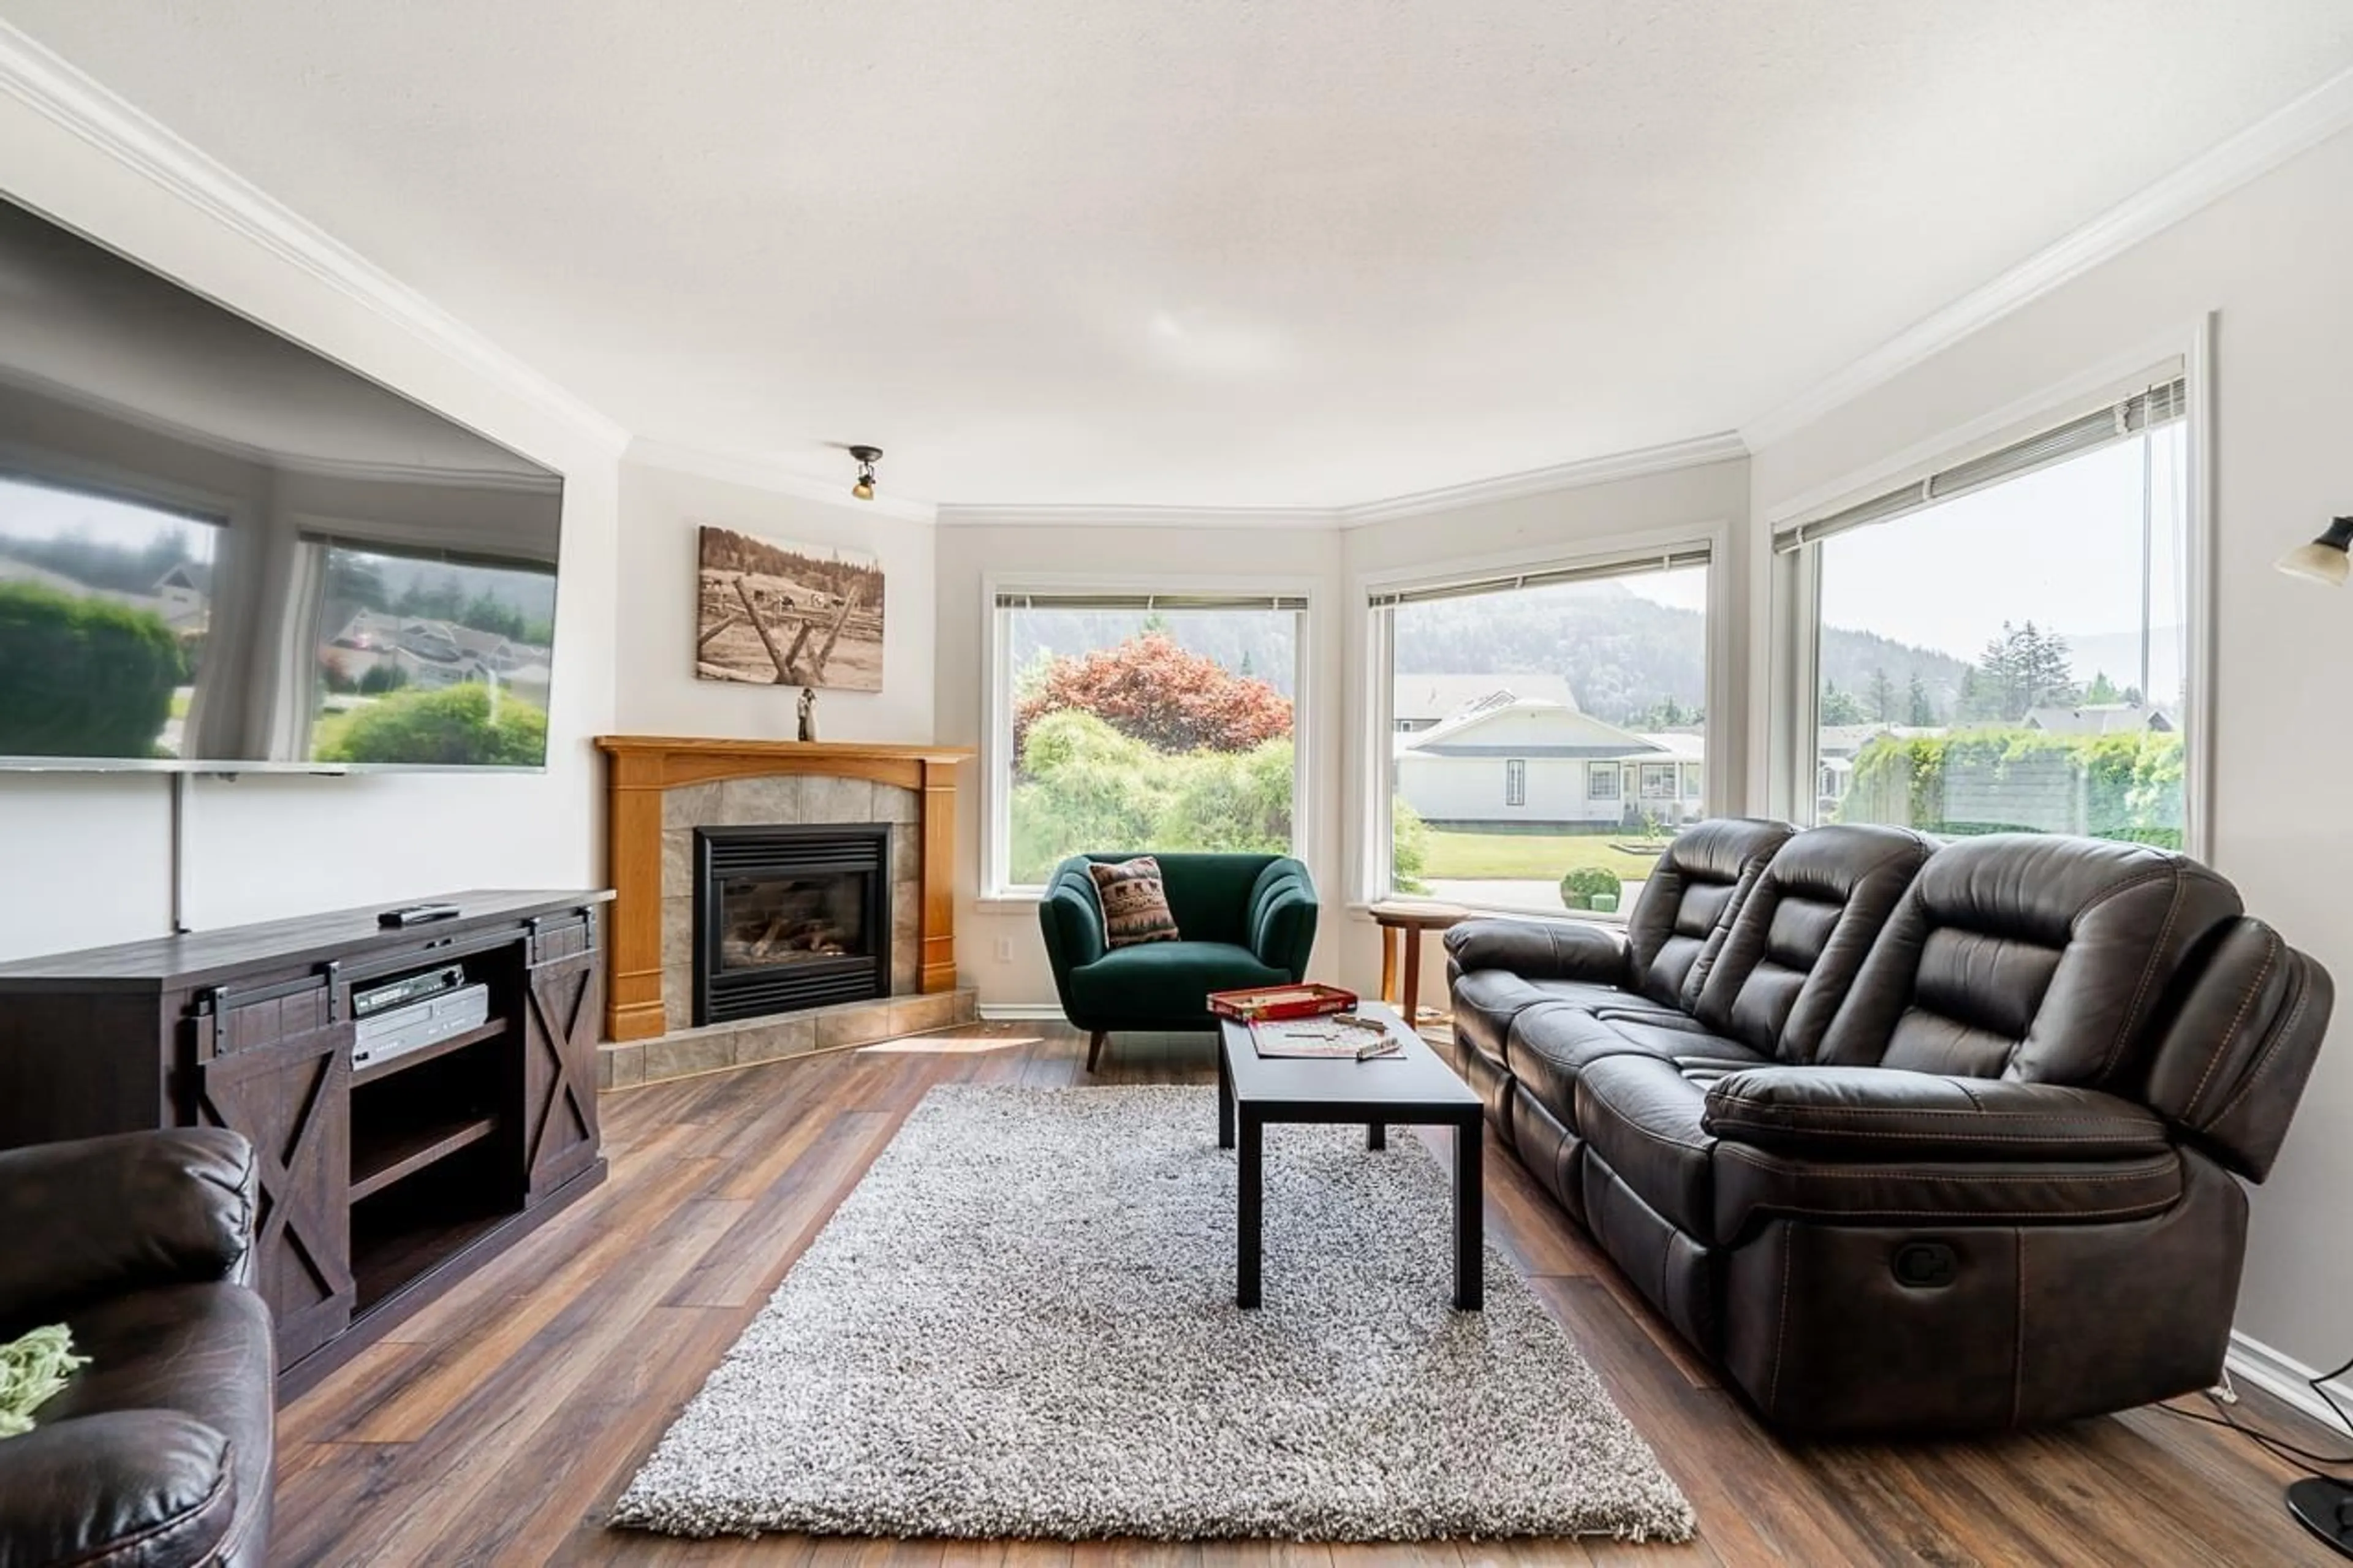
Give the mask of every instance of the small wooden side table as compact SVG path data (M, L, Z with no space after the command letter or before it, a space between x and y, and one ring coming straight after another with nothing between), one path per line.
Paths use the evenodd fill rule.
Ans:
M1418 1028L1422 1021L1419 1002L1422 933L1443 931L1472 917L1470 911L1458 906L1432 902L1391 900L1372 905L1369 911L1379 928L1382 946L1381 999L1398 1004L1409 1028ZM1398 992L1402 969L1402 995Z

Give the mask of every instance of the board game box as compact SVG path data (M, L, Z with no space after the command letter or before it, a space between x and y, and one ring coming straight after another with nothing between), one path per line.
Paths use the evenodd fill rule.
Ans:
M1215 1016L1247 1023L1314 1017L1353 1010L1360 1000L1354 992L1317 983L1305 983L1294 985L1247 988L1209 993L1207 1005Z

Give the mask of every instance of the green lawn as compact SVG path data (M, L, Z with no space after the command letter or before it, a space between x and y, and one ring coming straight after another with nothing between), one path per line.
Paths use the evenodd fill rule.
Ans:
M1630 881L1647 879L1657 858L1658 849L1633 855L1612 847L1617 843L1635 841L1636 833L1609 835L1507 831L1466 832L1431 828L1424 879L1451 880L1556 879L1576 867L1599 867Z

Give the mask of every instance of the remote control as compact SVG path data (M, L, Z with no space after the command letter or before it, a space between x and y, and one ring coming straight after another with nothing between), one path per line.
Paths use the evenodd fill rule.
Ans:
M405 927L455 917L462 912L459 905L448 903L424 903L396 908L384 911L378 916L380 926L390 928Z

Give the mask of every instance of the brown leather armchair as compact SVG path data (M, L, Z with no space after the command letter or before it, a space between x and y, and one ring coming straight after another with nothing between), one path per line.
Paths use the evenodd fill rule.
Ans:
M2267 1175L2318 1048L2332 1003L2327 974L2242 910L2231 885L2192 860L2141 846L2020 835L1963 839L1938 849L1897 828L1725 823L1697 855L1730 889L1704 933L1688 913L1692 877L1652 879L1621 939L1501 921L1466 923L1448 933L1462 1057L1502 1137L1692 1343L1718 1363L1776 1425L1819 1432L1931 1432L2028 1426L2127 1407L2212 1384L2226 1352L2245 1238L2244 1180ZM1637 952L1641 932L1664 929L1696 943L1678 989L1662 995Z
M0 1153L0 1336L61 1321L90 1363L35 1413L35 1430L0 1442L0 1563L68 1563L101 1568L261 1564L266 1556L274 1462L274 1353L268 1310L248 1282L258 1186L253 1151L238 1134L187 1128L43 1145Z

